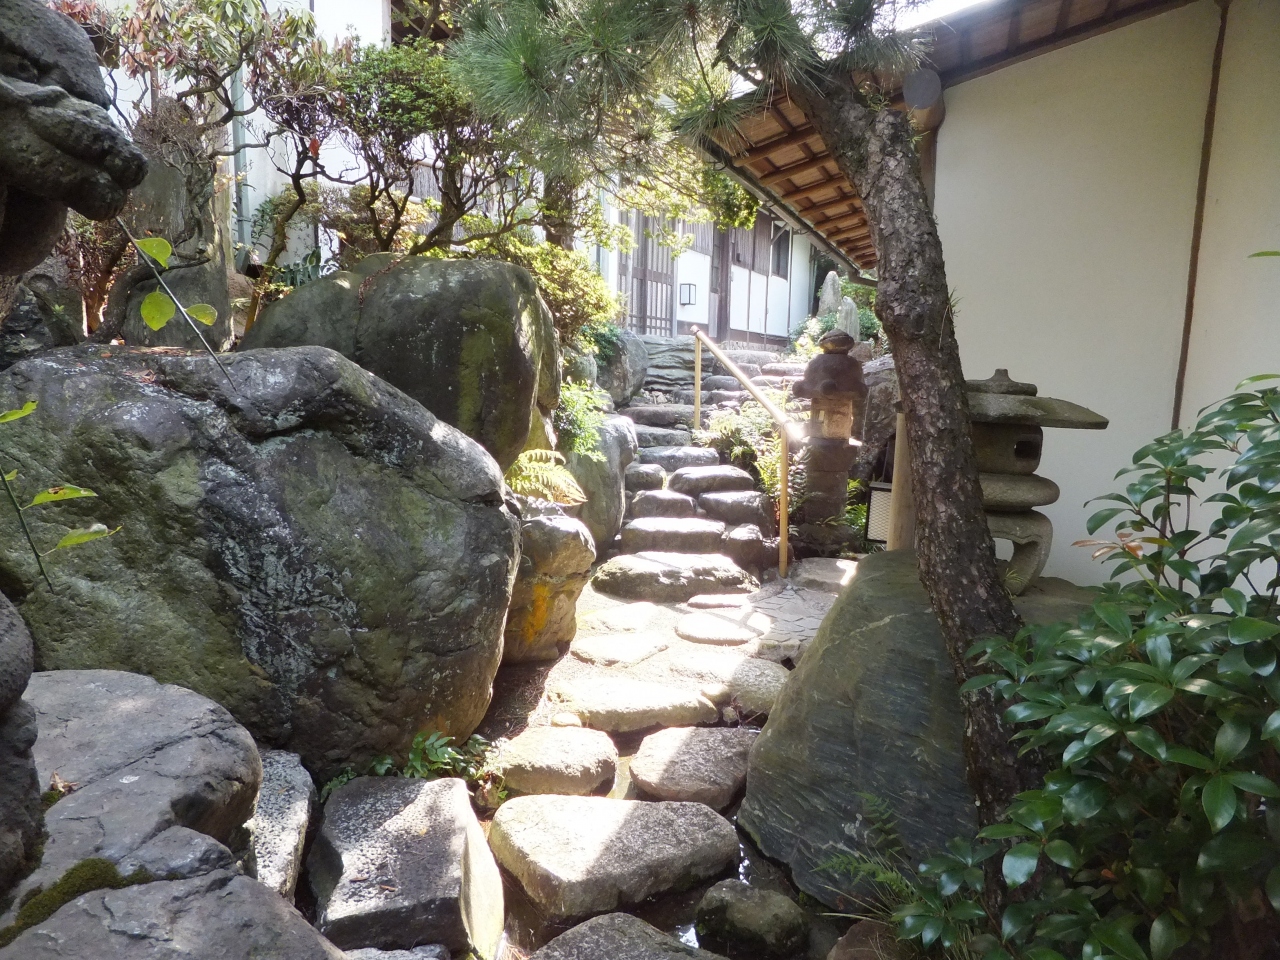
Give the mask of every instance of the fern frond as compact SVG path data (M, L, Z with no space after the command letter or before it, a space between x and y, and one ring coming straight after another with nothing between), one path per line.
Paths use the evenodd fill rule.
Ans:
M520 454L506 473L504 479L513 492L525 496L535 497L568 506L580 504L587 500L587 496L565 465L565 458L555 450L529 450Z

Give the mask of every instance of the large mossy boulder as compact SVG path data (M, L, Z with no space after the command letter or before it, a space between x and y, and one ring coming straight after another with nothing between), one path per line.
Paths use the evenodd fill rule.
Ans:
M610 344L607 352L603 352L597 359L596 381L608 393L615 404L625 404L640 391L644 384L649 364L648 348L642 339L628 330L621 330L615 343Z
M488 707L518 555L519 524L505 506L499 467L481 447L401 393L332 351L314 347L246 352L223 359L228 376L205 354L83 345L26 360L0 375L0 410L38 400L37 412L9 428L6 444L28 487L72 480L99 495L28 512L36 541L47 549L71 528L102 521L118 533L48 559L54 590L43 586L12 514L0 516L0 582L31 628L41 670L104 668L138 672L197 691L225 706L262 744L298 752L318 779L383 754L404 755L416 732L427 727L465 737L478 724Z
M497 261L449 261L412 257L396 262L375 262L380 269L337 274L308 284L266 308L243 340L242 349L312 345L333 348L421 403L437 417L481 443L505 471L525 447L532 415L538 410L547 413L559 403L560 355L551 314L540 298L534 280L524 268Z
M883 829L893 826L910 863L919 863L953 836L973 834L977 828L975 801L967 785L962 750L963 721L958 689L937 621L918 577L915 554L907 550L868 555L827 615L806 654L788 678L750 755L746 794L738 819L766 855L787 862L799 887L829 906L845 910L859 893L850 875L832 869L832 860L843 853L873 853L884 840ZM1062 580L1044 578L1015 601L1027 622L1053 622L1074 617L1089 601L1089 593ZM892 824L885 823L876 808L890 809Z
M628 466L635 458L639 448L633 422L624 416L609 416L598 429L599 453L596 457L573 452L568 455L566 465L588 498L586 502L573 508L572 512L586 525L594 540L598 555L603 555L612 545L622 526L626 507L625 473Z

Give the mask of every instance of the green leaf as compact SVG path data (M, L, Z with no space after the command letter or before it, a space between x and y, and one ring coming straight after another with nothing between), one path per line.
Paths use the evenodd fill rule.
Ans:
M1017 887L1028 881L1034 873L1038 864L1040 853L1040 849L1038 845L1030 843L1019 843L1010 849L1006 854L1002 863L1002 873L1007 884L1011 887Z
M1260 251L1250 255L1249 258L1276 257L1280 257L1280 251L1276 250L1269 250L1265 251Z
M1280 708L1270 714L1264 724L1262 730L1261 735L1263 739L1270 739L1280 734Z
M1002 675L994 674L984 674L972 678L964 683L960 689L960 694L965 694L977 691L1007 678Z
M1214 752L1214 757L1220 764L1229 762L1241 753L1247 745L1251 736L1250 726L1234 718L1229 718L1222 723L1215 737Z
M1174 691L1167 687L1152 683L1144 683L1138 685L1131 694L1129 704L1131 717L1136 720L1154 713L1164 707L1174 697Z
M1223 775L1237 788L1256 795L1271 798L1280 797L1280 789L1270 780L1264 776L1250 772L1242 771L1230 771Z
M1095 513L1088 518L1086 525L1086 530L1091 537L1094 534L1102 527L1119 515L1131 512L1127 507L1119 507L1117 508L1107 508Z
M1141 726L1126 732L1126 737L1136 746L1155 759L1165 760L1167 745L1163 739L1155 730L1147 726Z
M164 238L155 237L136 240L136 247L157 263L162 269L168 267L169 258L173 255L172 245Z
M1202 792L1202 805L1215 833L1227 826L1235 816L1237 806L1235 789L1225 776L1217 775L1210 778Z
M1081 864L1081 858L1071 844L1064 840L1058 839L1049 842L1045 847L1045 853L1048 858L1062 867L1072 870L1078 869Z
M1093 609L1102 620L1116 632L1126 637L1132 636L1133 626L1129 618L1119 606L1112 603L1101 602L1093 605Z
M20 408L0 413L0 424L11 422L15 420L23 418L31 414L37 409L38 401L29 401Z
M156 290L146 296L141 304L140 313L145 324L154 331L159 331L176 315L176 304L167 294L160 290Z
M203 303L198 303L186 308L187 314L193 319L207 326L212 326L217 322L218 316L216 308L211 305Z
M1221 595L1223 599L1237 616L1243 616L1247 608L1247 599L1242 591L1228 587L1221 590Z
M976 835L981 839L1009 839L1017 837L1024 837L1030 835L1030 830L1020 825L1005 823L998 823L984 828Z
M1240 645L1268 639L1280 632L1280 625L1250 617L1233 617L1228 626L1228 637L1232 644Z
M1152 923L1149 939L1152 960L1166 960L1183 943L1178 931L1176 922L1170 913L1164 912Z
M1213 765L1211 760L1203 755L1188 748L1177 746L1169 746L1166 751L1166 760L1208 771Z
M1094 925L1091 931L1094 937L1114 954L1126 960L1147 960L1147 955L1128 930L1118 922L1112 921L1104 921Z
M1209 840L1201 850L1197 860L1197 867L1203 872L1228 872L1241 873L1249 869L1269 854L1269 847L1266 842L1250 834L1241 832L1234 828L1218 834Z
M73 485L68 484L52 487L35 495L28 508L48 503L74 499L97 497L95 491Z
M1265 887L1266 893L1274 909L1280 912L1280 865L1277 865L1269 872L1265 882Z
M57 544L54 548L55 550L68 548L111 536L118 532L121 528L109 529L103 524L95 524L87 528L75 529L67 533Z
M1078 823L1094 816L1104 808L1110 799L1109 791L1103 782L1096 780L1085 780L1072 787L1063 798L1063 812L1066 818L1072 822Z
M19 475L19 471L15 469L3 475L5 480L11 482L17 479Z

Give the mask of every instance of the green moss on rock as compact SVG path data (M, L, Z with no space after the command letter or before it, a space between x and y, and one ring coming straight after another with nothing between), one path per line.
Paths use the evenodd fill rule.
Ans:
M0 931L0 947L7 946L24 931L49 919L62 907L83 894L100 889L122 889L129 886L151 882L155 879L148 871L141 869L123 877L111 861L101 858L91 858L80 862L67 870L58 881L48 888L33 893L20 908L13 923Z

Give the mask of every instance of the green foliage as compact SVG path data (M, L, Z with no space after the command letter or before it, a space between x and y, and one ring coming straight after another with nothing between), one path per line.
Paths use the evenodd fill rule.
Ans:
M711 413L706 430L695 430L693 436L695 444L716 449L722 459L753 474L759 487L777 504L780 492L781 444L775 424L765 409L753 400L745 400L738 411L715 411ZM786 391L764 389L764 395L786 413L797 416L801 410L800 404ZM789 485L792 492L803 490L804 468L799 458L793 457L789 469ZM798 506L799 498L794 495L791 500L792 512Z
M348 767L344 769L324 784L319 793L319 800L322 805L327 802L331 795L335 790L357 778L358 775L353 768Z
M611 320L606 322L601 322L585 325L580 332L578 340L580 347L594 354L599 361L610 361L620 354L624 328L618 323Z
M504 476L506 483L514 493L551 501L563 505L575 505L585 502L587 498L574 477L564 465L565 457L557 451L545 450L527 450L520 454Z
M717 227L722 230L737 229L751 229L754 225L759 205L758 200L725 174L710 167L704 167L701 171L702 201L712 215Z
M71 529L48 551L40 551L26 519L27 512L35 508L76 499L93 498L98 495L90 489L69 484L58 484L37 492L26 506L21 505L15 484L19 477L19 471L15 469L0 474L0 481L15 512L22 532L33 555L42 578L52 590L52 584L43 561L58 550L66 549L110 536L121 528L110 530L104 525L95 523L88 527ZM0 424L15 422L33 414L38 406L38 401L28 401L22 407L0 413Z
M439 733L424 731L415 736L404 767L397 767L394 759L388 756L376 758L370 766L370 774L377 776L398 776L429 780L445 778L460 778L466 782L478 804L483 807L496 807L506 795L501 779L494 766L496 748L486 739L476 734L461 743Z
M1199 951L1251 920L1273 921L1280 906L1280 753L1280 609L1277 605L1280 550L1280 388L1261 376L1203 415L1194 429L1165 435L1135 453L1124 491L1098 498L1109 505L1089 518L1090 534L1114 522L1116 539L1082 541L1113 567L1099 600L1074 623L1025 628L1014 638L981 642L971 654L992 671L967 682L962 693L1007 701L1006 720L1021 728L1016 739L1056 765L1040 789L1020 794L1001 821L984 829L962 857L954 849L923 864L921 897L897 911L903 936L943 945L966 944L977 956L1045 960L1066 957L1164 960L1184 945ZM1002 884L1030 893L989 918L981 904L982 860L999 856ZM1214 513L1205 531L1192 526L1196 517ZM1205 497L1200 489L1216 480L1223 488ZM1225 455L1233 462L1214 472Z
M71 866L49 889L38 891L21 906L12 924L0 931L0 947L9 945L24 931L46 921L63 906L85 893L101 889L121 889L129 886L153 882L155 878L144 869L136 870L125 878L111 861L101 858L90 858Z
M595 386L585 382L566 381L561 385L560 403L553 413L553 425L557 433L558 447L565 454L573 453L600 462L604 462L604 456L600 449L599 430L605 423L605 406L609 396Z

